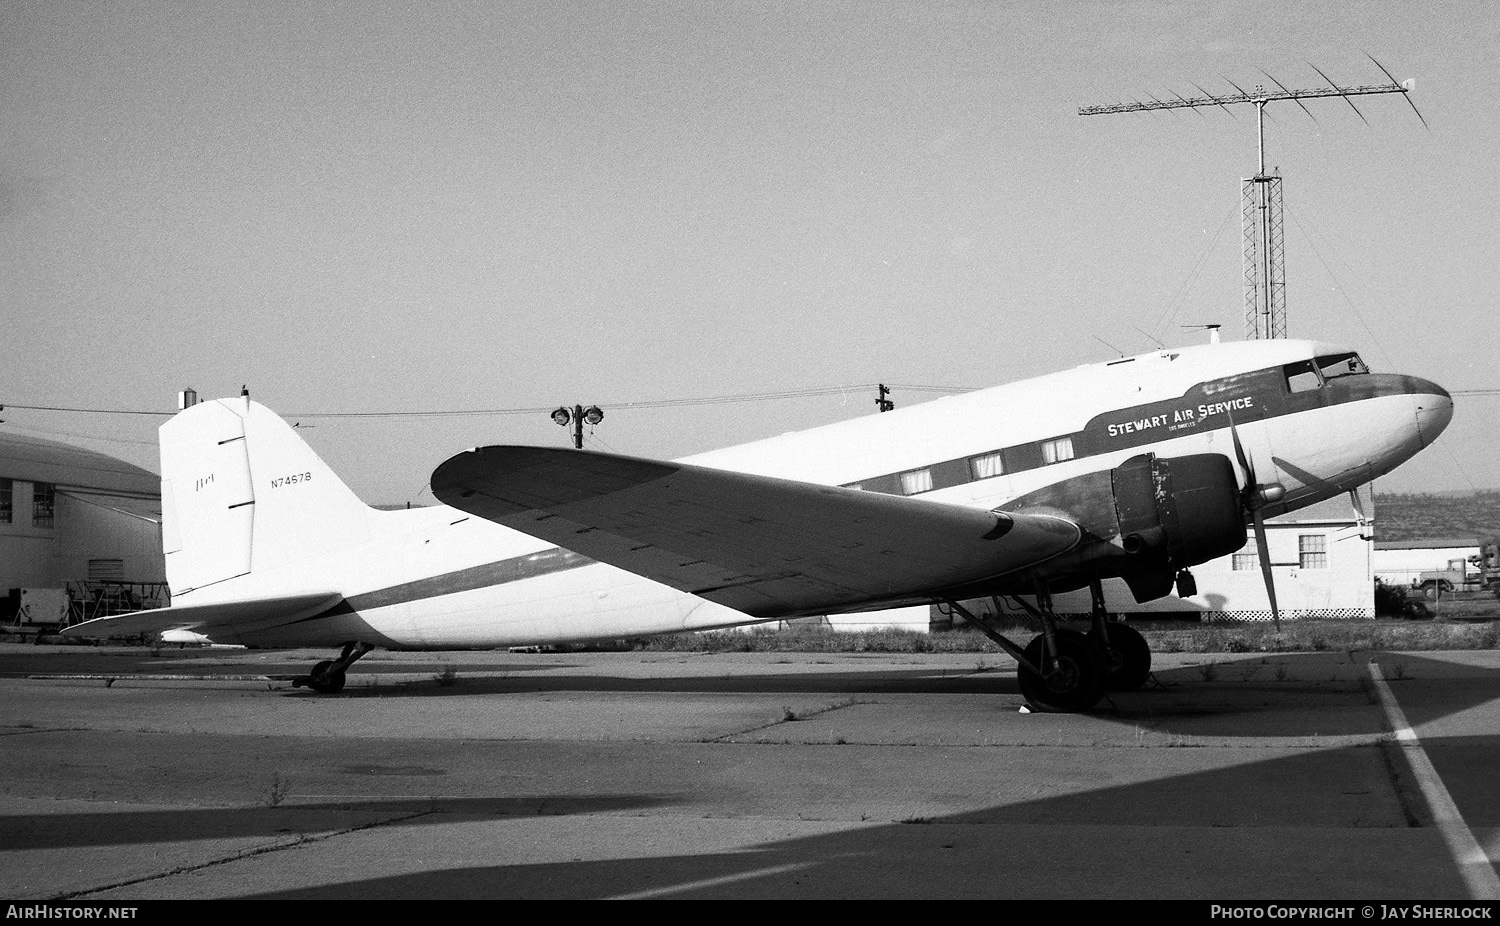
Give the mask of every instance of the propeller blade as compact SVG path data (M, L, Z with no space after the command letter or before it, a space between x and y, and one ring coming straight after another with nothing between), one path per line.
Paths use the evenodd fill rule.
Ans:
M1257 553L1273 616L1273 622L1278 633L1280 632L1279 611L1268 548L1268 543L1263 514L1259 508L1252 512Z
M1263 510L1270 490L1280 490L1280 483L1267 486L1259 484L1242 443L1231 412L1229 418L1229 427L1237 459L1245 476L1242 504L1252 517L1257 552L1276 631L1280 632L1279 610L1274 584ZM1275 494L1271 500L1279 500L1281 494Z
M1234 420L1232 412L1230 412L1228 418L1231 437L1237 460L1245 478L1243 490L1247 493L1256 483L1254 473L1240 438L1238 430Z

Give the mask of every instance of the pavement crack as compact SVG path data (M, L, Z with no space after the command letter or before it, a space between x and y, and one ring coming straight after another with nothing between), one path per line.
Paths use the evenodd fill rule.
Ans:
M872 703L869 699L848 698L811 711L794 711L789 707L783 708L783 715L778 719L742 730L698 740L703 743L720 743L785 724L800 722L851 706Z
M179 875L197 872L246 859L324 842L339 837L394 824L401 824L440 812L434 808L430 808L315 835L301 834L277 840L272 843L243 849L197 864L179 866L172 869L48 897L49 901L68 900L135 885L153 882Z

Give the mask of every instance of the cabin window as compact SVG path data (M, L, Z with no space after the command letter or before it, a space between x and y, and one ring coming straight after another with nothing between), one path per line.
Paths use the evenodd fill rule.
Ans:
M54 489L51 484L41 483L33 483L33 526L39 528L50 528L54 526Z
M1075 455L1071 437L1062 437L1052 440L1043 442L1042 447L1043 459L1045 463L1050 464L1073 459Z
M1259 569L1259 560L1258 553L1254 552L1246 553L1234 553L1232 559L1232 571L1250 571Z
M995 477L1003 474L1005 470L1001 451L996 451L969 458L971 477L976 480Z
M1344 376L1369 374L1369 369L1356 353L1347 353L1316 358L1316 363L1325 381Z
M1326 535L1299 535L1299 560L1300 568L1307 569L1328 569L1326 543Z
M900 475L900 482L902 495L911 495L929 491L933 488L933 483L931 469L923 469L906 472Z
M7 478L0 478L0 523L11 523L13 518L13 481Z
M1311 361L1303 361L1284 367L1288 392L1297 393L1319 389L1322 383L1317 370Z

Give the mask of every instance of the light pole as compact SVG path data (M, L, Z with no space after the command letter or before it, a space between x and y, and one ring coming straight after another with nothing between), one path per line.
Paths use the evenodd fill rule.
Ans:
M575 405L571 410L565 406L558 408L551 413L551 419L560 426L566 426L571 422L573 426L573 442L576 449L582 449L582 429L585 422L592 426L598 424L604 418L604 411L597 406L590 406L586 408L580 405Z

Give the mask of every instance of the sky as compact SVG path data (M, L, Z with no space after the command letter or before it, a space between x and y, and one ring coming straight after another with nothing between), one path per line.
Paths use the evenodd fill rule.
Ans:
M1500 489L1500 394L1500 338L1492 305L1500 288L1500 104L1500 5L1488 2L733 2L85 2L0 2L0 397L2 429L75 443L156 470L155 430L188 386L205 398L250 393L289 419L360 496L373 504L431 503L427 477L447 456L484 443L568 444L546 410L583 403L605 408L586 447L668 459L875 412L875 382L890 383L898 406L1157 348L1204 342L1203 324L1244 337L1240 181L1257 170L1254 109L1079 116L1082 106L1281 85L1365 85L1416 77L1411 107L1397 94L1325 100L1267 106L1266 162L1283 175L1289 334L1353 346L1378 370L1425 376L1458 393L1455 420L1439 443L1376 485L1383 493ZM111 414L44 411L22 405L107 410ZM770 396L697 405L684 399Z

